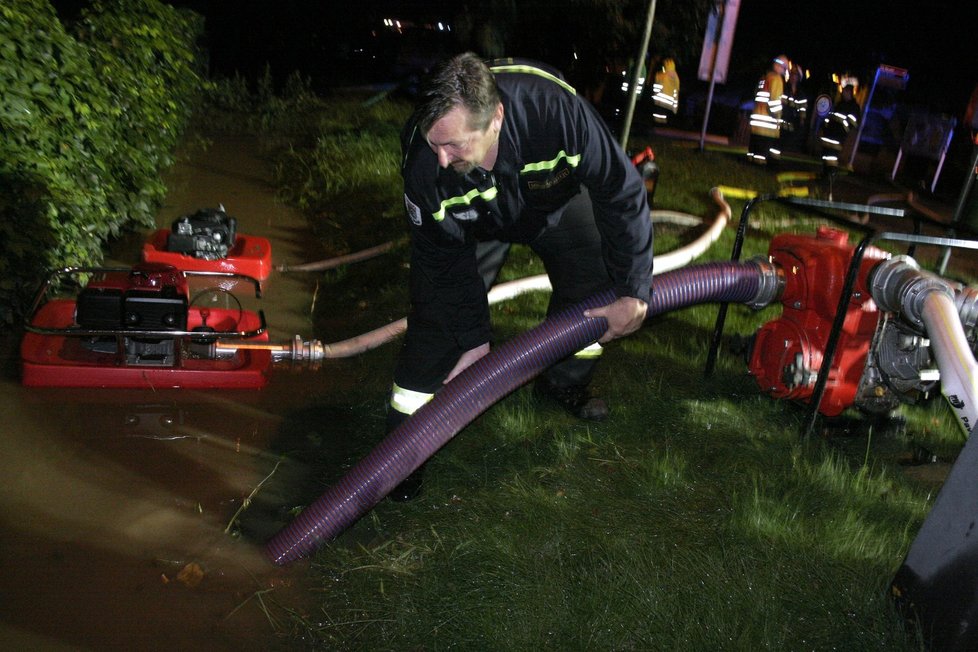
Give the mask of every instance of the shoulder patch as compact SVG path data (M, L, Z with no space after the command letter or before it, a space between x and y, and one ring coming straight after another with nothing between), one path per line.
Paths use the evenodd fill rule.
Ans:
M421 226L422 222L422 216L420 207L413 203L405 192L404 199L405 207L411 223L417 226Z

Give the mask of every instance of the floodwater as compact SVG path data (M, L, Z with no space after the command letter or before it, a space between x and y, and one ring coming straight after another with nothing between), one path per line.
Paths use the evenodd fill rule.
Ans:
M0 407L4 418L0 521L0 649L63 650L264 650L281 648L289 626L286 610L304 614L315 609L303 584L303 563L278 569L263 558L255 536L231 536L245 512L237 513L251 494L260 495L264 480L272 475L277 486L308 482L309 468L278 453L283 433L317 425L298 423L323 412L309 408L327 400L330 389L358 382L340 366L329 372L275 370L264 390L144 390L28 388L19 385L16 342L5 341ZM157 227L168 227L176 217L221 203L238 221L238 231L269 238L274 264L303 262L323 258L303 216L276 201L262 160L248 139L218 139L205 150L196 149L181 158L168 177L169 195L157 218ZM308 276L273 273L265 288L263 304L272 341L312 337L309 313L315 290ZM136 263L141 239L114 246L109 263ZM275 532L274 525L253 520L250 527L263 536Z

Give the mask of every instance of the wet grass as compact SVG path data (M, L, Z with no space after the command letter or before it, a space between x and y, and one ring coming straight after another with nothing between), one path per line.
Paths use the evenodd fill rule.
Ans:
M717 308L703 305L654 318L641 332L608 347L595 384L612 405L613 417L600 425L580 422L537 402L527 387L515 391L462 431L428 463L424 496L408 504L382 503L312 558L310 569L321 581L317 613L293 614L296 645L325 649L455 649L466 650L587 649L642 650L916 650L921 644L908 636L888 597L888 585L932 503L935 487L905 474L906 451L917 445L953 458L964 441L941 401L906 408L905 429L856 431L843 438L801 436L806 419L805 407L762 396L740 357L724 352L712 376L703 373ZM321 287L327 297L316 324L357 333L404 314L406 253L402 246L384 259L322 274ZM744 165L730 153L698 151L683 144L652 141L662 170L655 206L704 215L713 210L706 191L717 184L769 192L778 189L773 174ZM386 385L398 349L395 344L351 362L368 381L354 394L336 396L329 411L342 413L356 442L347 446L362 453L381 439ZM361 197L338 181L308 205L320 231L350 245L372 232L387 238L399 209L396 190L383 210L344 215L331 205L354 206L358 197L373 207L378 197ZM785 230L812 233L816 220L771 202L754 211L743 257L764 254L771 236ZM503 341L541 321L546 297L529 294L492 309L496 338ZM724 333L748 335L779 311L733 306ZM501 281L543 271L526 250L516 247ZM338 142L309 144L300 169L323 171ZM335 481L356 457L329 457L323 449L320 485ZM398 147L389 130L358 126L359 132L387 134L368 147L348 148L343 154ZM730 229L702 260L729 258L734 236ZM671 232L656 245L659 252L680 243L684 234ZM399 186L396 167L385 172L385 182ZM301 454L314 458L321 443L311 442ZM293 188L318 185L311 179L293 179ZM732 200L735 220L744 203Z
M307 632L329 647L393 649L457 647L461 649L525 649L553 644L570 649L904 649L903 633L885 598L886 585L926 507L926 501L890 470L859 469L822 446L804 446L767 400L708 400L689 388L660 389L642 393L643 407L627 404L628 394L608 393L615 401L615 420L597 426L578 423L542 409L521 389L472 425L430 463L425 497L409 505L383 504L313 559L313 568L323 576L323 612L330 620L309 624Z

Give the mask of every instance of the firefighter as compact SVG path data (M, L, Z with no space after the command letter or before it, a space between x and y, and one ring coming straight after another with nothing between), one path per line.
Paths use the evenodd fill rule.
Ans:
M677 112L680 84L680 80L676 70L675 61L671 58L666 58L661 67L656 73L653 85L653 118L656 125L666 125Z
M395 371L387 424L389 432L430 399L439 388L490 350L490 322L486 292L504 261L511 242L525 243L542 258L553 288L547 314L557 312L601 290L612 289L618 298L608 305L587 311L584 316L606 318L609 327L597 343L553 366L535 384L535 393L585 420L603 420L608 414L607 404L587 389L603 344L639 329L646 315L652 280L652 234L646 188L640 175L593 108L554 70L536 62L508 59L487 64L470 52L441 63L432 73L402 134L404 199L411 234L410 309L404 344ZM409 500L420 491L421 468L392 492L391 499Z
M780 137L785 76L789 65L789 58L783 54L773 59L770 69L758 83L754 103L754 110L750 118L751 135L747 155L750 162L763 165L780 158Z
M839 100L823 120L822 128L819 139L823 149L821 157L825 168L838 167L840 155L844 158L843 150L849 151L851 144L847 143L857 124L861 109L854 96L854 87L850 84L846 84L842 89Z
M804 68L794 61L789 61L789 68L782 98L782 133L786 130L790 132L790 138L793 144L798 145L805 135L808 117L808 101L804 84L807 73Z

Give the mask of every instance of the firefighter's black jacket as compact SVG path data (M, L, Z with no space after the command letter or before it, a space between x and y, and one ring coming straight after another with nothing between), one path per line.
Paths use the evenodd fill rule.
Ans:
M462 351L469 350L491 340L486 293L475 260L475 241L490 240L529 243L549 225L558 223L563 207L586 186L592 202L605 260L617 295L649 300L652 275L652 233L645 185L631 161L616 143L597 113L554 71L534 62L508 60L491 65L505 109L497 158L492 172L478 168L464 177L451 170L439 168L437 156L411 120L402 133L405 204L412 234L410 287L412 307L408 328L435 328Z

